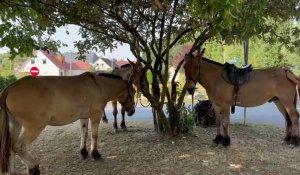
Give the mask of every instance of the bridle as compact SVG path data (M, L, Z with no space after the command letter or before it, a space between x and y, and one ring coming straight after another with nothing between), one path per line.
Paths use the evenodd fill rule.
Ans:
M187 76L186 81L191 81L196 85L198 81L198 77L199 77L198 75L195 81L192 77L188 77Z
M127 84L127 90L128 92L126 98L123 102L120 102L123 107L128 101L129 100L133 101L131 100L133 99L130 93L130 86L128 81Z

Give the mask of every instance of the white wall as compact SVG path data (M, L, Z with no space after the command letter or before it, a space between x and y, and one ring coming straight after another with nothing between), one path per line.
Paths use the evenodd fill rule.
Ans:
M65 76L72 76L81 74L85 72L88 72L90 70L70 70L72 71L68 70L65 70Z
M30 59L22 69L20 72L30 72L31 67L36 66L39 70L39 76L50 76L50 75L54 76L58 76L62 75L60 74L61 72L64 76L64 72L62 71L60 72L59 68L51 61L40 51L37 51L33 54L37 57L34 57L30 58ZM35 63L33 64L31 63L31 59L34 59L35 61ZM43 60L44 59L46 59L46 63L44 65Z
M111 66L107 65L102 59L98 59L94 64L91 65L96 69L94 70L103 70L112 69Z

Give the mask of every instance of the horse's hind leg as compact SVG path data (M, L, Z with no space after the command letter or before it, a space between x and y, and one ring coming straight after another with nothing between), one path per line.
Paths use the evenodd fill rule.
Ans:
M278 109L284 117L286 122L286 137L284 139L285 142L289 144L291 140L292 124L292 122L289 115L288 114L285 108L281 103L279 100L278 100L274 101L274 102Z
M287 111L292 123L292 130L290 143L294 145L299 145L299 115L294 104L289 104L291 105L287 105L286 108Z
M95 160L101 158L101 154L99 152L97 148L98 131L98 130L101 118L102 112L100 116L97 116L93 117L89 120L91 120L91 155Z
M88 152L86 148L86 142L88 135L88 127L89 119L80 119L81 133L81 137L80 152L82 158L84 159L88 157Z
M36 139L41 132L45 127L45 126L41 127L37 127L25 128L24 129L19 138L19 139L15 145L14 148L16 152L20 157L25 164L26 164L29 175L38 175L40 174L39 165L38 161L35 160L28 151L30 149L30 145L32 142L32 141Z
M125 110L122 106L121 112L122 116L122 120L120 126L123 131L127 131L127 127L125 123Z
M12 142L11 141L12 145L12 148L10 152L10 157L9 162L10 160L9 166L10 164L9 170L9 174L13 175L16 174L15 167L15 150L14 146L16 143L20 134L22 128L20 124L12 117L10 117L10 131Z
M118 112L117 107L117 101L112 101L113 112L114 118L114 122L113 127L116 133L118 131L117 116Z

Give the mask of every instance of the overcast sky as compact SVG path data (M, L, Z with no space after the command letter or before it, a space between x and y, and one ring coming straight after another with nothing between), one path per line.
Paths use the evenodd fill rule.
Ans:
M68 45L68 47L63 47L58 49L61 53L71 51L77 52L77 49L74 48L74 42L81 39L80 35L78 33L79 27L78 27L74 25L68 25L70 26L58 28L56 33L53 37L52 35L52 39L56 40L60 40L63 44L64 43ZM107 58L125 59L130 58L128 59L134 60L134 56L131 54L130 49L128 45L122 45L124 46L120 46L112 52L111 53L108 49L105 53L105 55L102 53L97 53L98 56L103 56ZM9 50L6 48L0 48L0 52L3 53L3 52L7 52ZM69 33L69 35L66 34L66 29L68 29Z

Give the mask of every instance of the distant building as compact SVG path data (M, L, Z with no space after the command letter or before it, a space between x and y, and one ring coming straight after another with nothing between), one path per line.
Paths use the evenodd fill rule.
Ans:
M39 76L65 76L76 75L89 71L93 69L89 64L82 61L68 61L61 55L51 51L44 51L38 50L33 53L34 56L29 58L21 65L19 69L19 73L22 75L26 75L30 74L30 69L34 66L38 68L39 70Z
M74 52L67 52L62 55L65 57L66 61L70 62L71 61L76 61L81 60L88 63L92 65L93 64L100 58L96 55L97 54L93 52L89 52L82 55L82 59L80 59L80 55Z
M115 69L113 68L117 66L115 64L114 61L107 58L99 58L96 62L91 65L96 69L94 70L110 70Z

